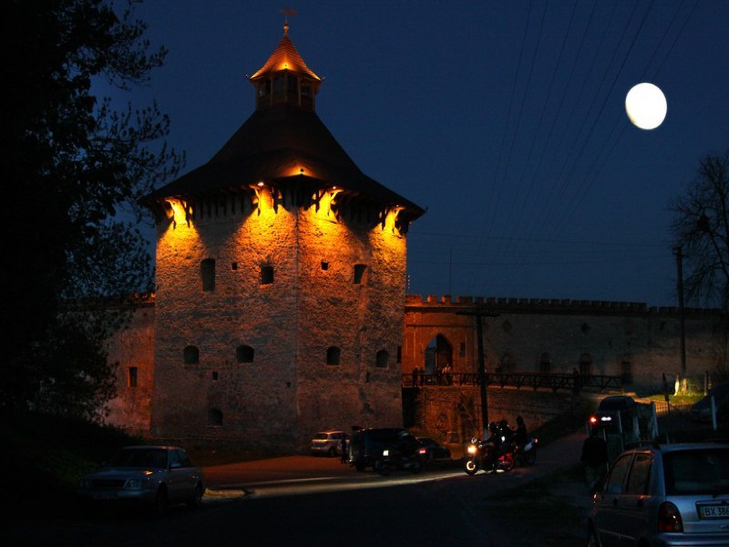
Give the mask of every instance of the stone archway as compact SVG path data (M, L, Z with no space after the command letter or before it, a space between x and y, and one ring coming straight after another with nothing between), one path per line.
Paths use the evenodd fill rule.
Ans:
M447 363L453 364L453 349L451 344L443 334L438 334L427 344L425 351L425 356L424 369L426 374L434 374L439 370Z

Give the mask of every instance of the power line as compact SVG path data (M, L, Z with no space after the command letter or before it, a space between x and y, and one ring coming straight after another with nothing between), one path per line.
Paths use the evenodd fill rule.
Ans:
M495 183L498 179L504 146L509 125L509 121L519 75L520 71L526 38L533 5L533 1L530 0L529 9L525 25L518 61L511 92L504 129L498 155L496 168L493 179ZM497 184L492 184L488 203L489 213L483 223L480 232L483 236L490 232L492 227L494 214L491 214L492 206L494 211L498 210L497 204L500 198L501 190L500 185L496 200L494 202L494 192ZM478 272L475 271L472 281L475 282ZM478 246L482 246L481 240ZM488 231L485 230L488 224Z

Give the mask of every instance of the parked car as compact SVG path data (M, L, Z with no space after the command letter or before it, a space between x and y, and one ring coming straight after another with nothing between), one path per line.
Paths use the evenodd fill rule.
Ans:
M588 521L588 537L590 545L729 545L729 444L713 443L692 443L642 446L624 451L614 462L606 478L593 496L593 503Z
M341 444L343 438L347 439L348 438L347 434L342 431L323 431L315 434L311 442L311 451L312 455L327 455L333 457L342 453Z
M397 457L400 462L394 462L394 468L400 463L411 465L417 463L418 470L426 463L424 459L428 450L411 434L407 430L400 428L372 428L370 429L360 429L353 432L350 442L349 461L359 471L364 471L368 466L380 471L387 461L392 462L393 457Z
M723 421L729 418L729 381L718 385L711 389L706 396L691 406L690 411L690 416L694 421L703 422L711 422L711 398L714 397L714 402L717 420Z
M180 503L186 503L192 507L199 507L205 490L205 483L202 469L194 465L185 451L181 448L173 446L130 446L122 449L98 471L85 476L80 480L78 492L84 501L95 506L102 503L113 502L132 503L148 507L159 515L165 513L169 505Z
M449 449L441 445L431 438L425 437L417 437L417 439L427 450L426 463L429 463L441 461L451 461L451 453Z

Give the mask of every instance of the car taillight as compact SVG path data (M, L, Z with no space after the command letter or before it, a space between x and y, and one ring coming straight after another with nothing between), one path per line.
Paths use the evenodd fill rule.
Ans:
M596 416L590 416L589 421L591 425L593 425L597 424L597 420L598 421Z
M680 513L677 507L673 503L665 502L659 506L658 517L658 532L683 532L683 527Z
M426 454L427 453L427 449L425 448L420 448L418 451L419 454L422 455Z

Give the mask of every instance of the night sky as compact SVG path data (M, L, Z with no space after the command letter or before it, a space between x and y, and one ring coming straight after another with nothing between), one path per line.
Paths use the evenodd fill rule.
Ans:
M317 98L317 114L363 172L428 210L408 232L409 293L644 302L652 306L675 306L676 263L670 245L670 203L692 179L701 156L729 149L729 3L725 0L513 0L457 2L413 1L249 1L149 0L135 11L148 24L151 43L169 48L166 66L155 71L148 87L127 94L100 87L101 92L142 107L154 98L173 121L168 143L187 154L186 172L208 161L254 110L254 89L245 79L263 65L281 40L283 20L278 8L294 8L299 14L289 19L291 38L308 66L324 80ZM655 83L666 95L669 113L660 128L647 132L630 125L623 104L630 87L644 81Z

